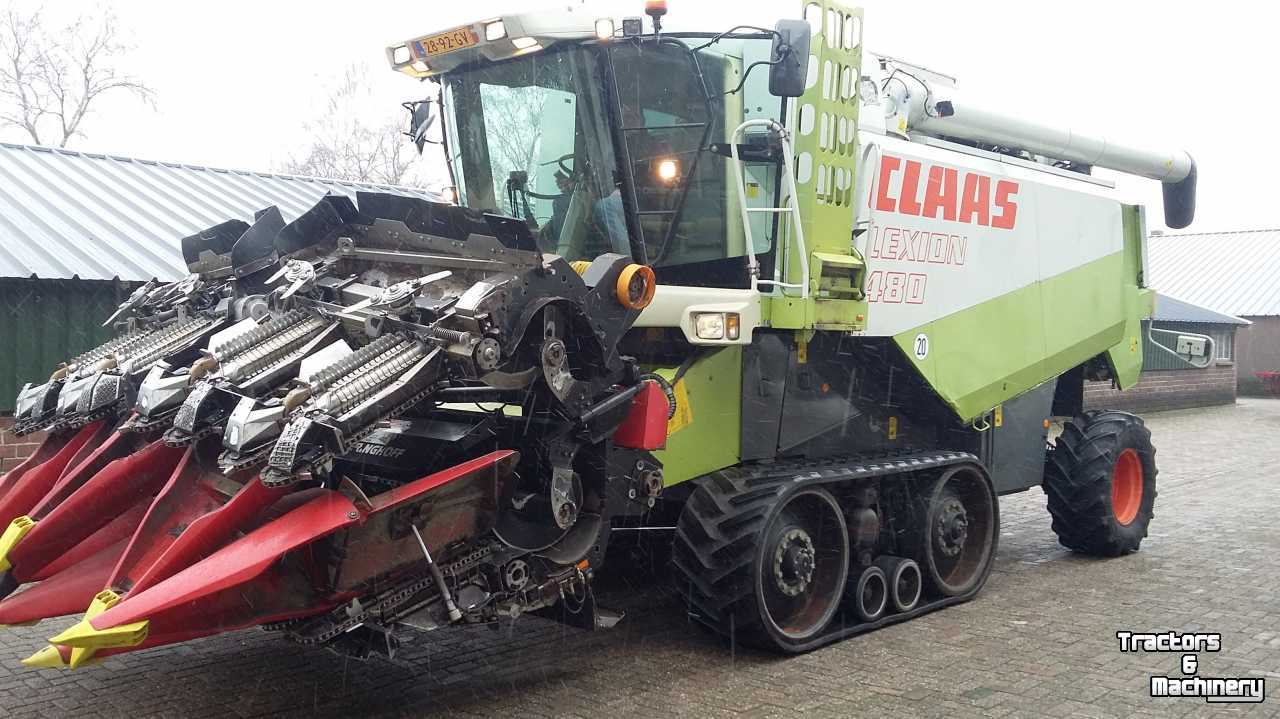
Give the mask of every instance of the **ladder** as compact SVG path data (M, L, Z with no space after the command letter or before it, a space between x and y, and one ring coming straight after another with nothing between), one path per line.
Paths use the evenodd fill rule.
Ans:
M746 121L737 127L730 140L730 145L747 249L746 255L753 290L759 291L762 284L781 289L784 295L788 290L799 291L798 297L804 299L809 297L810 274L808 256L798 200L794 162L794 154L789 134L776 120L761 118ZM782 146L784 170L783 185L787 204L783 207L748 207L746 182L739 148L747 130L756 127L764 127L779 136ZM761 279L759 264L756 258L751 219L752 214L786 215L791 225L791 237L795 238L796 248L801 259L801 271L802 279L799 284L787 283L778 279ZM780 246L782 277L788 277L790 253Z

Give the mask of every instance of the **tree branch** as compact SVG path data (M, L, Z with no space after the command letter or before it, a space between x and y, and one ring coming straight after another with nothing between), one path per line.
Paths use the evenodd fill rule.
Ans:
M377 120L370 116L369 109L371 105L367 67L352 67L347 70L325 102L323 112L302 126L311 140L305 151L281 164L279 170L292 174L383 184L415 184L411 174L417 155L406 150L411 143L396 120Z
M76 137L83 137L85 123L104 95L126 91L149 104L154 104L154 92L140 80L119 70L117 61L131 50L120 40L114 16L108 14L93 22L80 18L55 34L45 32L39 12L23 15L11 7L0 18L0 61L0 125L20 127L39 145L47 125L53 125L60 146L65 147Z

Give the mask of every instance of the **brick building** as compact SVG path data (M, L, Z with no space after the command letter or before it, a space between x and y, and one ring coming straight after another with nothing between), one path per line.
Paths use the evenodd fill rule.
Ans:
M0 415L0 474L7 472L25 459L35 451L44 438L44 433L42 432L20 437L15 436L11 431L14 419L10 416Z
M1198 368L1165 349L1176 345L1176 336L1156 332L1154 342L1144 322L1144 366L1138 384L1123 392L1115 391L1109 382L1087 383L1085 390L1085 407L1119 409L1136 412L1173 409L1235 403L1237 394L1237 372L1238 334L1251 327L1248 321L1161 294L1157 296L1155 314L1150 322L1157 330L1204 335L1214 338L1212 360L1208 368Z
M1257 373L1280 371L1280 229L1230 232L1154 235L1148 241L1148 284L1159 291L1215 311L1247 320L1249 324L1239 328L1233 359L1240 395L1262 395L1263 387Z
M221 169L0 143L0 471L5 471L31 451L40 438L14 438L9 431L14 398L24 382L44 382L58 363L101 343L114 333L100 324L137 285L153 278L170 282L188 274L179 249L179 239L230 219L252 220L257 211L276 205L287 221L297 218L328 193L354 196L362 190L434 198L420 189Z

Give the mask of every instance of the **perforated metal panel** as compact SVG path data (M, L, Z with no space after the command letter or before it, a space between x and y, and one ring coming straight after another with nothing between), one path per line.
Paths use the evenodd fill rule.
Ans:
M804 2L804 16L814 30L808 69L808 89L795 105L794 123L797 181L800 197L800 206L808 250L846 253L850 251L858 153L858 94L862 55L862 11L839 1Z

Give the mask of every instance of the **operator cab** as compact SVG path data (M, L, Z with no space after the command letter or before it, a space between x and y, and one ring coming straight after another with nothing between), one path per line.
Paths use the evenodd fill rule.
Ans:
M638 34L636 20L623 22L630 32L615 32L613 23L584 25L581 35L534 25L558 21L541 14L503 18L500 38L493 21L417 40L389 50L393 65L409 74L435 78L440 84L444 148L460 205L517 219L526 223L540 250L576 262L613 252L654 268L659 284L732 289L752 289L748 254L754 255L763 276L772 276L781 225L777 214L751 213L750 248L743 222L742 195L750 208L781 206L782 152L766 133L748 135L743 152L745 194L737 186L729 144L739 126L746 120L784 121L787 100L778 96L774 65L778 32L744 27L725 33ZM583 16L559 22L583 26Z

